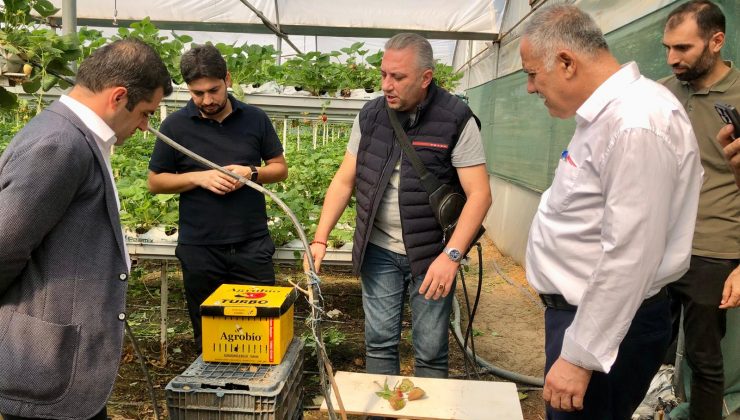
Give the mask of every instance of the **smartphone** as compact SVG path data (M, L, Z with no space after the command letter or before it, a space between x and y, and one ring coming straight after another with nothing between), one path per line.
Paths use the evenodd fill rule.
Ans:
M732 124L734 128L734 138L740 138L740 115L737 110L734 106L717 102L714 106L720 117L725 124Z

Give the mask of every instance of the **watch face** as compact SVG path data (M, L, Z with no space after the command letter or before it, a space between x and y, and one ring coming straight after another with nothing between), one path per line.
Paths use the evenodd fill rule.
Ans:
M458 250L454 248L450 249L449 248L448 256L454 261L459 261L461 258L461 252Z

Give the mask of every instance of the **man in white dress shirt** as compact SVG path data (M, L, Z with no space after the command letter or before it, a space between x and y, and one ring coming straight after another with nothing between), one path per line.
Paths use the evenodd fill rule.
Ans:
M621 66L610 52L602 33L588 14L571 5L555 5L536 12L524 28L520 48L523 70L528 74L527 91L541 96L552 117L576 119L576 131L562 156L551 187L544 193L530 230L526 256L527 277L546 305L546 376L544 390L548 419L629 419L647 390L650 381L660 365L670 337L670 314L664 286L680 277L688 268L702 172L697 145L690 121L683 108L667 89L641 76L634 61Z

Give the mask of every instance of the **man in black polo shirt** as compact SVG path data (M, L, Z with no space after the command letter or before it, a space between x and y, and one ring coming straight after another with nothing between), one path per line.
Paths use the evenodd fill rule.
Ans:
M195 161L158 140L149 163L148 188L153 193L180 193L179 237L176 254L181 263L188 307L197 346L201 347L201 324L198 306L220 285L224 283L273 285L275 280L272 258L275 249L268 230L264 195L215 170L207 170ZM268 117L262 110L239 101L227 93L231 80L224 59L216 48L209 44L192 48L182 56L180 69L192 97L186 106L166 118L161 125L161 132L194 152L255 182L270 183L285 180L288 173L282 146Z

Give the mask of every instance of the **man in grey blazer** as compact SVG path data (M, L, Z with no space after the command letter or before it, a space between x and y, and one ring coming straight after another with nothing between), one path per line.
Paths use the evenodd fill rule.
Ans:
M164 64L152 48L137 40L121 40L98 49L80 65L74 88L34 118L18 133L0 158L0 412L8 420L23 418L106 419L106 400L111 392L119 365L126 315L125 299L130 266L119 220L119 204L109 160L112 146L121 144L138 129L145 130L149 116L156 110L161 99L172 92L171 80Z

